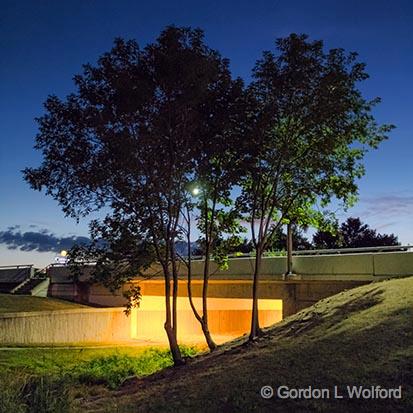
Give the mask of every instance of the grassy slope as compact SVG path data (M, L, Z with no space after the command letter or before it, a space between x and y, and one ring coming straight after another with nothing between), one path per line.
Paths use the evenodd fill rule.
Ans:
M183 367L165 370L150 377L132 382L111 395L82 401L82 411L155 412L186 412L209 411L214 412L261 411L413 411L413 277L371 284L330 297L276 325L254 344L233 343L231 347L223 347L215 354L198 357ZM262 399L259 394L260 388L265 385L278 386L332 388L335 384L344 389L346 385L382 386L390 388L402 385L403 401L393 400L302 400Z
M51 298L47 298L28 296L24 296L4 294L0 294L0 314L5 313L17 312L32 311L42 311L59 310L79 308L87 308L89 307L78 304L62 300Z

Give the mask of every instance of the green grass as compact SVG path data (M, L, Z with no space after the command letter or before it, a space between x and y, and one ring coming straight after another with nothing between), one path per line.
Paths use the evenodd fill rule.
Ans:
M75 412L236 412L293 412L327 411L332 412L413 412L413 277L370 284L329 297L266 330L265 335L251 345L242 339L221 347L214 353L195 357L182 367L169 369L172 362L167 349L130 348L40 349L17 349L0 351L0 413ZM263 385L279 386L285 385L291 388L332 388L336 385L343 390L347 385L392 387L402 386L403 400L313 399L262 399L259 392ZM185 349L186 354L193 355L197 350ZM149 377L144 375L163 369Z
M60 310L82 308L90 308L90 307L79 304L57 299L28 296L24 296L4 294L0 294L0 314L5 313L35 311L43 311Z
M185 366L178 369L169 369L127 387L119 394L103 394L97 399L82 399L82 408L88 412L215 412L219 411L238 412L294 412L322 411L335 412L413 412L413 277L374 283L347 291L321 301L267 330L265 335L252 344L239 341L223 347L213 354L197 357ZM345 398L341 400L332 399L285 399L273 398L266 400L260 396L260 388L266 385L276 388L283 385L293 388L304 388L308 387L333 389L335 385L344 391L348 385L371 387L379 385L383 388L394 388L402 385L402 400L392 399L383 400L377 399L364 400Z
M80 383L94 383L105 384L111 387L116 387L127 377L148 375L173 364L169 351L166 347L162 348L148 347L120 347L118 348L90 348L76 349L18 348L11 350L0 350L0 371L12 374L16 371L34 375L48 375L58 377L69 377ZM192 347L182 347L185 356L193 356L198 351Z
M17 412L28 413L39 412L68 412L73 410L73 400L96 391L100 393L104 392L108 389L115 389L130 377L142 377L172 365L172 360L168 348L120 347L122 348L48 349L23 348L8 350L0 350L0 413ZM194 356L198 349L190 347L182 347L183 356Z

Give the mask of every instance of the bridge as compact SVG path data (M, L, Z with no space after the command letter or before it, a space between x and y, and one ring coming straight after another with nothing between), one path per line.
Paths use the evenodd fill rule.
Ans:
M297 252L293 257L293 270L296 275L285 278L286 257L272 257L268 256L263 258L259 305L260 311L260 321L263 326L272 324L309 306L322 299L348 289L385 278L413 275L413 252L411 246L401 247L397 247L356 250L332 250ZM249 327L252 290L252 276L254 265L254 256L230 258L228 270L221 270L213 263L211 270L212 275L209 282L209 316L211 332L221 341L246 333ZM131 282L141 287L142 299L140 307L131 314L131 338L148 338L159 341L166 339L163 328L164 316L164 283L159 266L154 265L143 278L137 278ZM128 286L114 295L102 286L90 284L88 274L92 268L86 268L78 283L71 282L68 267L54 265L49 268L48 274L50 278L49 295L94 305L118 307L126 304L122 293ZM179 335L182 339L196 341L201 335L200 328L190 309L187 294L187 275L185 266L181 265L179 269L178 303ZM193 261L193 275L192 288L196 308L201 308L203 260Z

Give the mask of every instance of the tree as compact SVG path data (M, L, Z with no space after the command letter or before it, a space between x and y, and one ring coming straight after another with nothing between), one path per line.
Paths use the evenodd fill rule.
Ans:
M136 42L117 39L112 50L101 57L97 66L85 65L82 74L74 78L77 91L63 100L51 95L45 103L46 113L38 119L39 129L35 147L43 153L43 164L38 168L24 169L24 177L35 190L46 189L46 193L58 201L67 215L78 219L100 209L107 213L106 219L92 222L92 235L96 241L101 238L109 240L104 248L95 248L94 253L99 255L97 270L102 278L117 286L126 280L131 272L140 271L155 260L161 265L165 282L165 328L175 365L183 362L177 342L177 308L178 275L176 241L182 239L182 210L188 203L188 188L193 179L194 155L205 127L204 120L218 103L220 76L227 63L223 62L219 54L204 44L202 31L185 28L168 27L160 35L156 42L140 49ZM137 259L143 251L145 260ZM113 267L118 269L113 276Z
M379 100L365 101L357 87L357 83L368 78L363 64L358 62L356 53L347 54L341 49L333 49L324 53L322 41L309 41L307 36L293 34L286 38L277 40L278 53L264 52L263 57L256 64L253 74L253 80L248 89L250 108L249 116L250 122L249 146L244 157L245 174L241 183L242 191L237 204L250 225L256 255L253 279L253 300L250 339L255 339L260 333L258 318L259 284L262 256L283 221L295 207L297 201L301 199L319 200L324 206L334 197L348 202L357 192L356 179L362 176L364 171L361 161L368 148L376 148L392 127L386 125L378 126L371 114L371 109Z
M293 240L294 250L306 250L311 248L311 242L306 238L303 230L297 225L292 225L292 234ZM274 251L285 251L287 243L287 232L283 231L283 227L280 226L275 233L273 242L270 241L268 245L268 249Z
M328 232L318 231L313 237L313 242L317 248L355 248L366 247L389 246L395 246L400 245L397 238L394 234L380 234L375 230L370 228L367 224L363 224L359 218L355 218L349 217L346 221L342 223L339 229L335 235Z
M314 247L317 249L336 249L340 248L342 244L342 240L340 238L340 234L336 232L324 231L319 230L314 234L312 239Z
M287 268L285 276L293 275L293 267L292 252L295 244L301 241L303 244L301 249L311 249L311 244L307 239L303 240L302 236L297 232L297 228L299 227L307 229L310 227L327 229L332 227L335 223L336 219L334 213L330 212L327 210L321 210L317 207L317 201L316 197L300 197L300 196L295 199L294 203L290 206L286 216L287 224L286 247L287 245ZM351 202L351 198L347 199L346 198L341 201L345 207ZM299 243L296 248L300 249ZM324 205L328 202L325 199Z
M210 274L210 264L212 256L218 265L224 266L229 248L239 241L236 235L240 230L237 220L238 213L231 207L231 187L238 182L240 174L240 163L238 153L239 143L242 137L243 111L243 84L240 79L232 80L227 61L223 60L216 75L216 82L213 89L209 95L210 102L201 113L203 127L200 133L194 156L194 167L192 173L193 182L188 189L194 197L187 205L187 210L184 216L186 226L187 242L190 246L191 214L195 208L198 214L195 220L201 235L198 244L204 260L202 291L202 316L196 308L192 300L191 278L192 274L191 261L191 251L189 247L187 257L182 257L188 269L188 295L191 307L196 318L200 324L210 350L214 350L216 346L210 334L208 322L208 289Z

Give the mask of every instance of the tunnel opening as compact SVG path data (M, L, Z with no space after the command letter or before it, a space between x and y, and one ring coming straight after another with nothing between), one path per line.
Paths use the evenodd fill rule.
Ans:
M212 298L208 298L208 314L210 331L216 343L222 343L241 336L249 332L251 320L251 299L241 298ZM165 318L165 301L163 296L144 296L141 301L140 306L132 311L131 322L131 339L144 340L158 342L168 342L163 326ZM189 304L188 297L178 297L177 302L178 314L178 340L182 343L203 343L204 339L200 324L196 319ZM282 320L282 299L260 299L258 304L260 325L266 327ZM194 304L201 314L202 302L201 297L194 297Z

